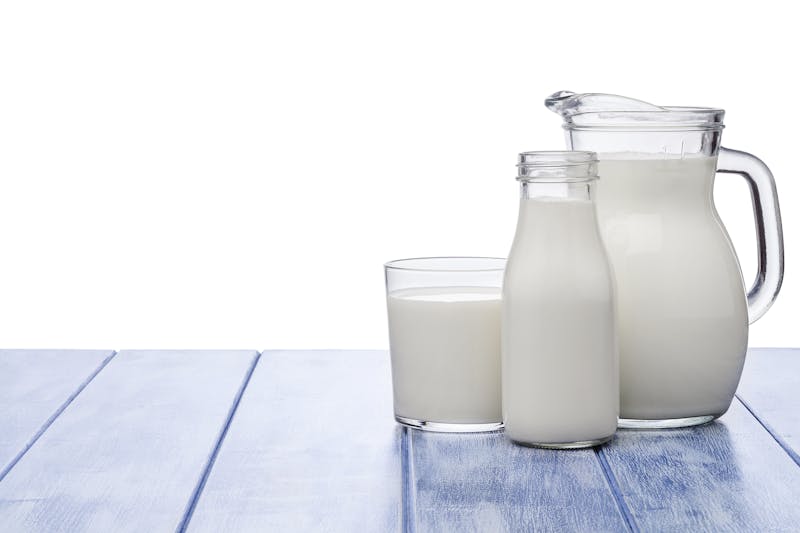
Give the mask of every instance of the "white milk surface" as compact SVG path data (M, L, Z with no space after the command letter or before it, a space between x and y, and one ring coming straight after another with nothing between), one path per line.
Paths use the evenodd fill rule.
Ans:
M395 415L423 421L466 424L473 423L501 422L500 370L500 289L483 287L446 287L405 289L391 292L387 297Z
M654 160L638 159L614 159L614 155L600 156L597 207L601 230L616 277L621 383L621 418L666 419L708 415L720 416L728 409L740 377L747 345L748 319L744 284L734 250L713 205L712 191L716 159L708 157Z
M554 444L601 439L612 435L616 429L619 405L618 372L612 278L598 229L593 204L588 200L538 198L521 200L517 230L506 268L503 291L503 338L502 355L503 411L506 434L513 440L527 443Z

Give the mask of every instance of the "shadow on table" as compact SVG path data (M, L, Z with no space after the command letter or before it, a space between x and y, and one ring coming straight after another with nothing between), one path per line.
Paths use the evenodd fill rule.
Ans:
M557 451L526 448L510 444L501 432L474 434L446 434L403 429L401 451L403 475L403 531L496 531L561 530L620 531L623 525L614 500L593 450Z
M620 430L614 443L604 450L624 497L641 527L662 527L666 530L691 529L711 527L724 530L781 530L790 514L799 519L797 510L788 514L782 502L792 481L776 482L786 472L772 471L770 457L789 465L780 454L774 455L769 436L760 427L743 418L743 414L733 411L719 421L693 428L652 431ZM667 524L675 524L675 529L667 528Z

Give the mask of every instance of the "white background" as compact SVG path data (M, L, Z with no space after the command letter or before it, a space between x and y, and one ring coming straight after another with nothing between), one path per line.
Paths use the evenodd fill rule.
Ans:
M382 262L399 257L456 254L505 256L517 216L516 152L564 147L560 120L541 105L545 96L557 90L621 93L660 104L717 106L727 109L724 145L759 155L775 173L783 209L787 268L783 291L772 310L751 328L751 346L800 346L795 310L800 300L795 251L800 243L797 80L798 31L795 18L768 3L698 2L485 2L157 2L4 2L0 8L0 347L376 348L387 347ZM735 175L718 176L716 200L738 250L748 284L753 277L755 258L750 200L743 180Z

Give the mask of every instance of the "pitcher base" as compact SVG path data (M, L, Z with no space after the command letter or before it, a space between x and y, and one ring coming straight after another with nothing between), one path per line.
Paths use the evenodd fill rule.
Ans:
M668 419L633 419L619 418L618 428L629 429L647 430L656 429L669 429L682 428L696 426L709 423L718 417L714 415L706 415L702 416Z

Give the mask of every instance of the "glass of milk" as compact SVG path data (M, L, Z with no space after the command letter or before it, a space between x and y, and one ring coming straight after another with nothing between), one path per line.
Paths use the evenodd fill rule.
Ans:
M515 443L548 448L578 448L598 445L609 440L616 431L619 408L619 391L614 289L611 270L599 229L594 199L597 160L593 152L528 152L519 155L518 177L521 187L518 225L507 263L502 294L502 401L506 435Z
M385 264L388 315L395 419L403 425L431 431L452 432L472 432L502 429L500 378L500 320L501 290L505 259L480 257L431 257L394 260Z

